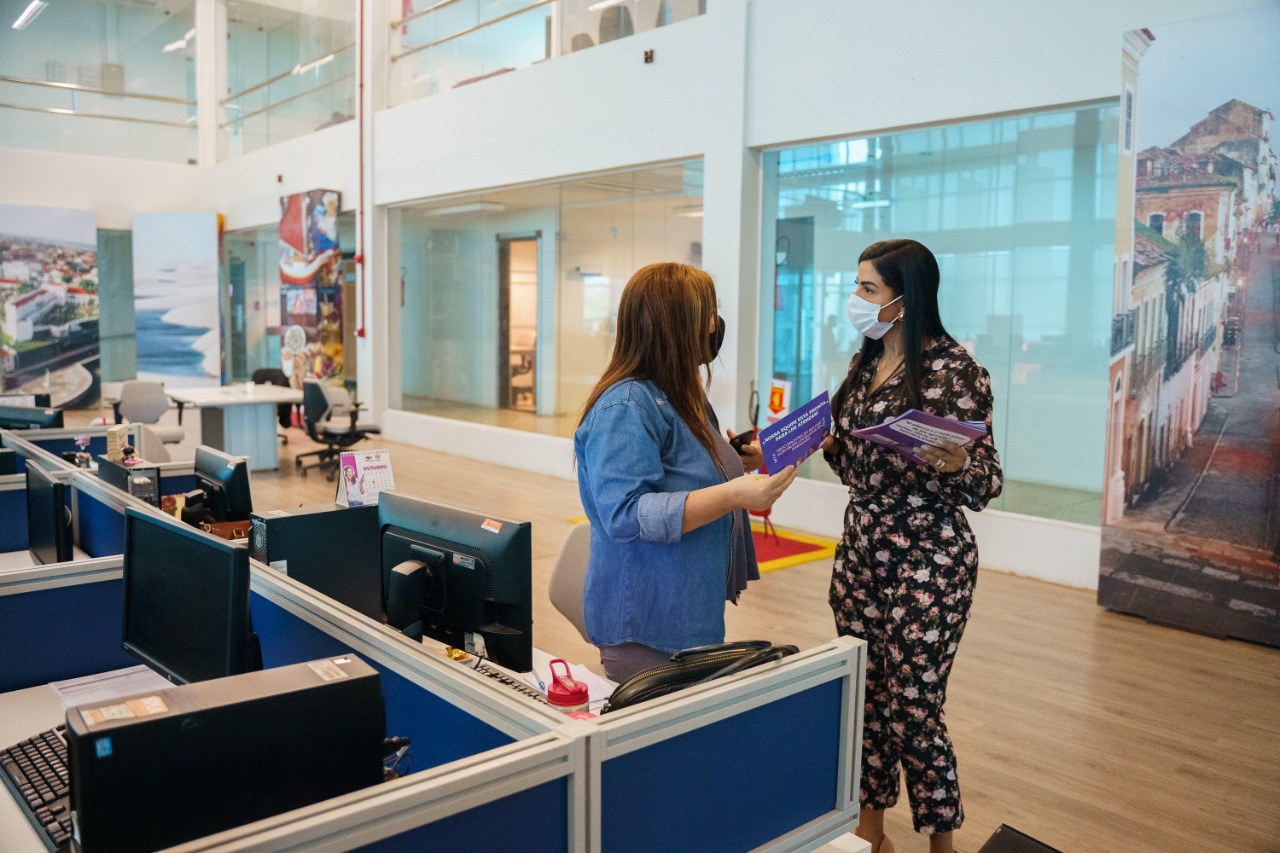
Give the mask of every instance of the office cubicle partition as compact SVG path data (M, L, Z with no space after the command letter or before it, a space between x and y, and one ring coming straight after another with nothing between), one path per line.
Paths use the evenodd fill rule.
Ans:
M599 718L590 737L589 757L593 796L599 810L592 820L592 850L645 851L675 846L700 850L807 850L850 831L857 818L866 646L861 640L841 638L772 664Z
M495 848L518 847L529 841L539 849L585 849L584 745L554 730L555 717L474 693L466 679L403 639L297 585L254 567L251 592L254 621L268 667L343 654L358 654L381 672L389 734L412 737L412 773L396 783L327 802L297 817L320 846L377 843L377 850L420 849L425 842L450 847L450 839L489 838ZM3 668L0 693L0 719L22 717L21 708L6 708L5 701L49 704L48 694L35 686L135 664L121 649L122 592L120 556L101 560L0 572L0 654L16 666ZM15 839L13 850L43 849L9 801L0 810L0 837ZM299 843L293 815L250 830L246 838L262 832ZM12 723L0 725L7 744L34 733L9 732ZM245 849L270 848L264 840L250 837ZM483 720L468 713L468 708L484 708ZM44 720L36 731L58 722L57 717Z

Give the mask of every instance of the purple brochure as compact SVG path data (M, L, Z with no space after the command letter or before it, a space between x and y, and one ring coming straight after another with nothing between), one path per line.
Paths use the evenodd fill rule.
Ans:
M824 391L808 403L761 430L758 437L764 457L766 471L776 473L789 465L798 465L819 449L823 441L830 431L831 412L828 392Z
M905 413L875 426L853 431L850 433L895 450L917 465L927 466L927 461L914 453L915 449L925 444L936 444L940 441L947 441L964 447L987 432L985 422L962 421L931 414L914 408Z

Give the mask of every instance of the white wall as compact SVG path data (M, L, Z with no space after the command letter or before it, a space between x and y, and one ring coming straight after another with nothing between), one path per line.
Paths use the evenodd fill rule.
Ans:
M1121 38L1125 31L1263 5L1267 0L1081 0L1051 3L1014 0L956 3L909 0L881 4L826 0L752 0L749 31L748 98L748 145L759 147L1093 100L1118 97L1121 83Z
M196 166L138 160L63 154L32 150L0 149L0 203L6 204L91 209L97 213L97 228L131 230L133 214L140 212L209 210L208 172Z
M386 204L543 180L640 164L686 159L700 154L706 143L704 85L710 60L708 21L700 19L624 39L377 113L374 128L377 157L374 167L375 201ZM655 50L655 63L643 64L643 50Z
M342 211L354 210L358 203L359 170L358 129L356 122L350 121L222 162L209 168L209 205L225 215L227 231L278 223L280 216L279 197L315 189L333 189L342 192Z

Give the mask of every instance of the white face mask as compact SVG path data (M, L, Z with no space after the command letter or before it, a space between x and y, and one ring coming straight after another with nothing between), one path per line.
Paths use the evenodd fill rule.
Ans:
M849 298L847 306L847 316L850 323L856 331L868 338L877 340L883 337L892 327L897 318L893 321L883 322L878 320L879 312L885 307L901 299L901 295L888 303L881 305L871 302L853 292Z

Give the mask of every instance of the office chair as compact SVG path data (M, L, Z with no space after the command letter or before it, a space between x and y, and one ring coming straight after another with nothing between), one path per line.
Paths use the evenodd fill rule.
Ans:
M590 542L590 522L582 522L573 527L563 545L552 571L548 586L549 597L554 607L572 623L584 640L589 641L585 626L583 597Z
M326 478L331 481L335 478L341 452L371 435L380 433L380 428L373 424L357 422L360 407L352 402L344 389L331 388L317 379L309 378L304 381L303 417L307 434L312 440L325 445L322 449L301 454L295 457L295 465L305 477L309 469L318 467L326 471ZM316 462L304 465L303 458L317 456Z
M254 371L250 380L255 384L269 384L280 387L290 387L288 379L283 370L279 368L261 368ZM293 404L282 403L277 406L278 421L281 428L287 428L292 426ZM282 443L288 443L288 436L282 432L277 432Z
M122 417L132 423L151 424L164 444L180 444L185 438L185 431L179 426L159 425L158 420L169 410L170 402L164 391L164 387L162 382L133 380L122 383L120 391L120 399L114 406L118 423Z
M630 10L625 6L612 6L602 10L599 25L599 43L603 44L616 39L632 35L634 31L634 26Z

